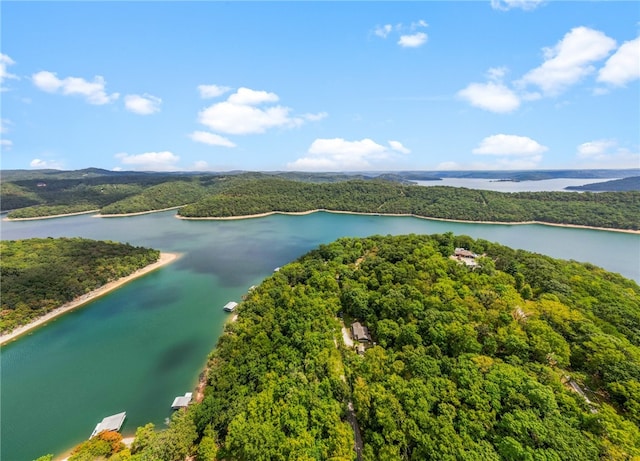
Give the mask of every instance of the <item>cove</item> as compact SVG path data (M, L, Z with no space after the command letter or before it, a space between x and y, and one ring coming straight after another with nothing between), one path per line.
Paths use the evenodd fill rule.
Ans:
M106 415L127 411L122 433L132 434L138 426L151 422L162 429L174 397L192 390L208 354L214 346L229 316L221 308L229 301L239 301L248 288L272 274L274 268L285 264L323 243L342 237L413 233L428 234L450 232L467 235L560 258L592 263L640 282L640 235L605 231L532 225L496 225L425 220L420 218L318 213L300 216L274 215L257 219L218 221L193 221L176 219L173 211L121 218L98 218L87 215L32 221L2 222L2 239L67 236L119 241L183 254L179 260L139 279L3 347L0 356L1 387L0 406L2 459L12 461L30 460L47 453L59 453L88 438L96 424Z

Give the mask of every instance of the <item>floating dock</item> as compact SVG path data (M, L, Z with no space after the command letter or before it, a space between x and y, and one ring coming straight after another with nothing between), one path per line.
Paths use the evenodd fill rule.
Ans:
M229 312L233 312L236 307L237 307L238 303L236 302L230 301L232 302L228 302L223 308L225 311Z
M119 431L126 417L126 412L122 412L117 414L106 417L99 423L97 424L90 437L91 438L95 436L104 431Z
M186 407L188 406L192 399L192 394L193 393L189 392L183 396L179 396L175 398L171 406L171 409L175 410Z

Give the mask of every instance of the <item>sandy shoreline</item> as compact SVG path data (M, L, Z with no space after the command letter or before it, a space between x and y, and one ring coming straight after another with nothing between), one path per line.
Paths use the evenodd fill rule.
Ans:
M181 205L162 209L144 211L138 212L118 214L98 214L93 217L97 218L115 218L122 217L135 216L153 213L160 212L168 211L181 208L186 205Z
M568 224L552 223L537 221L509 222L487 221L461 220L443 218L429 217L411 214L373 213L362 212L340 211L321 209L317 209L301 212L284 212L278 211L249 215L226 217L187 217L176 215L176 218L188 220L228 220L251 219L264 217L276 214L289 215L306 215L318 212L323 212L339 214L367 215L376 216L407 217L411 217L428 220L432 220L448 222L478 224L505 225L528 225L535 224L548 226L606 231L618 232L636 234L640 234L640 230L631 230L625 229L607 228L592 226Z
M85 294L78 298L57 308L25 325L16 328L9 333L0 336L0 345L3 345L18 338L32 330L44 325L53 319L88 303L99 297L104 295L116 289L129 282L176 260L180 254L162 252L158 261L147 266L127 276L108 283L97 289Z

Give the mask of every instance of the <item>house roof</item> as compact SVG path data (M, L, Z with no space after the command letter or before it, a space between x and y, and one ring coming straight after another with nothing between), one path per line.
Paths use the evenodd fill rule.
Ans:
M352 330L354 338L355 339L359 341L359 340L363 339L370 340L370 336L367 327L362 325L360 322L354 322L352 325Z

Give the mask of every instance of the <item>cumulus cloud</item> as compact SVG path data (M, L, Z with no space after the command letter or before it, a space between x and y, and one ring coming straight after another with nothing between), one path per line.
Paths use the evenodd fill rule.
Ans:
M236 144L224 137L219 135L208 132L200 131L195 131L189 135L189 136L193 141L214 146L231 147L236 147Z
M401 35L397 43L403 47L409 47L414 48L419 47L426 43L428 38L426 33L422 32L418 32L410 35Z
M181 158L169 151L163 151L161 152L149 152L135 155L131 155L126 153L119 153L115 155L123 165L127 165L129 169L141 171L174 171L178 170L177 163Z
M640 78L640 37L633 40L625 42L607 61L604 67L599 70L597 81L617 86L623 86L632 81Z
M276 94L264 91L253 90L245 87L241 87L227 99L228 103L239 105L259 105L263 103L276 102L280 99Z
M215 98L224 94L231 90L232 88L225 86L221 86L212 84L210 85L200 85L197 87L201 97L204 99Z
M193 165L193 166L189 168L189 171L210 171L211 169L210 165L205 161L196 161Z
M0 139L0 149L3 151L7 151L11 149L14 143L10 140L5 138L3 135ZM4 135L8 133L9 130L8 125L10 125L13 123L7 119L0 119L0 134Z
M616 140L610 139L603 139L586 142L577 147L576 157L581 161L581 167L590 168L640 168L640 153L637 145L635 150L620 146Z
M503 113L511 112L519 108L520 104L520 99L517 94L502 83L498 82L489 82L485 83L472 83L462 90L457 93L458 97L465 100L473 106L492 112Z
M309 171L348 171L369 169L377 162L389 159L396 155L394 151L406 153L410 152L399 141L389 141L390 149L367 138L361 140L349 141L342 138L321 139L315 140L308 149L306 155L287 165L289 169Z
M6 90L2 86L5 79L19 79L17 76L8 72L7 67L15 64L15 62L12 58L5 54L0 53L0 91Z
M30 167L37 169L62 169L62 165L60 162L53 160L46 160L35 158L30 163Z
M160 98L148 94L140 95L133 94L125 96L125 108L131 112L142 115L149 115L160 111L160 106L162 102Z
M390 140L388 143L392 150L405 154L409 154L411 151L405 147L403 146L401 142L397 141Z
M519 8L528 11L534 10L544 2L544 0L491 0L491 5L493 9L505 11L515 8Z
M32 80L36 87L44 91L52 93L60 92L65 95L78 95L84 97L88 103L96 105L103 105L112 102L118 98L120 94L116 93L108 95L105 90L105 79L101 76L95 76L92 82L76 77L67 77L63 79L59 79L56 74L48 71L42 71L32 75Z
M525 86L531 84L540 88L545 95L555 96L578 82L584 77L594 72L594 63L607 57L616 44L615 40L607 36L602 32L585 27L576 27L569 32L552 48L544 48L545 60L543 64L525 74L518 84Z
M213 131L228 134L242 135L263 133L272 128L290 128L302 125L306 121L318 120L325 117L326 113L314 114L308 114L304 116L290 116L292 109L281 105L268 105L279 101L278 95L270 92L253 90L248 88L239 88L236 92L230 95L225 101L214 104L202 110L198 116L199 122Z
M540 144L531 138L523 136L502 134L497 134L485 138L480 142L479 146L472 150L472 154L483 155L510 156L536 156L548 150L548 148Z

